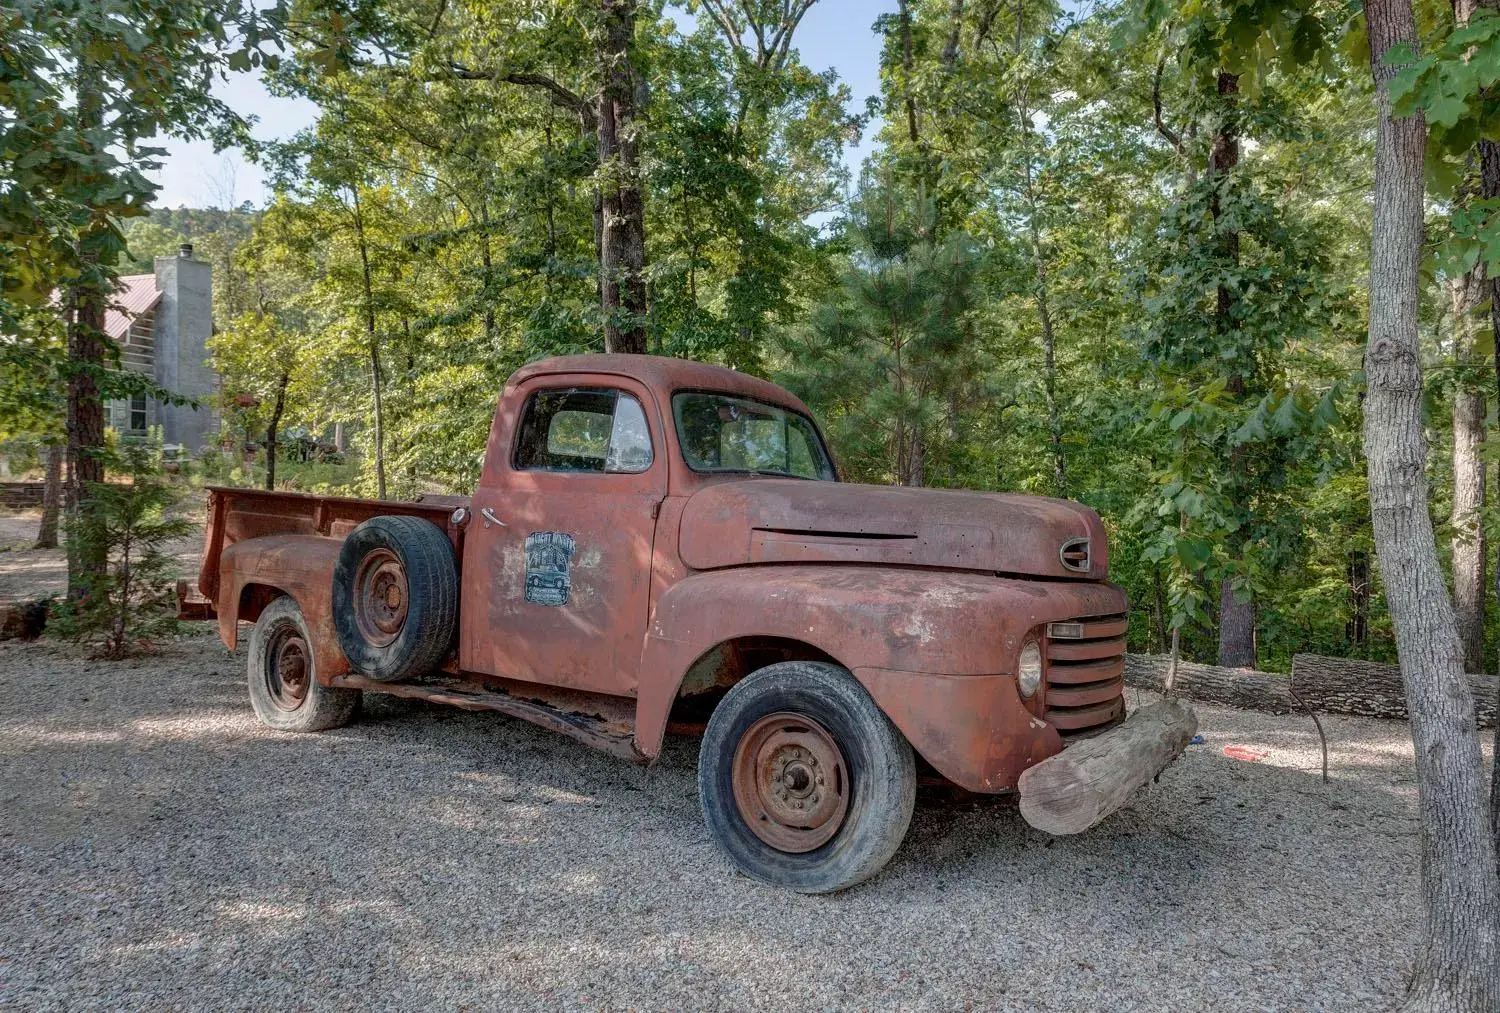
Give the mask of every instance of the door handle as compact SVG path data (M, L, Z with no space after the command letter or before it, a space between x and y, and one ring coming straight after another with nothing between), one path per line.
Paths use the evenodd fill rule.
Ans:
M504 522L499 519L489 507L483 507L480 512L485 522L485 527L488 528L492 523L503 527L507 526Z

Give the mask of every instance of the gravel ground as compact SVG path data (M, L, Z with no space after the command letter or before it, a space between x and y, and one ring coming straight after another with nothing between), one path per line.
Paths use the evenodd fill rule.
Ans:
M243 689L243 663L206 636L176 642L160 657L105 666L59 644L0 644L0 1006L22 1009L777 1009L1365 1011L1391 1006L1407 973L1417 920L1415 802L1410 743L1405 724L1328 717L1334 782L1325 788L1317 777L1317 741L1305 721L1201 707L1205 738L1133 803L1086 836L1053 840L1025 826L1013 804L921 802L906 843L882 876L838 896L809 898L763 887L732 872L705 834L695 794L693 741L672 741L656 767L641 770L511 718L367 696L364 717L339 731L309 736L270 732L254 723ZM1232 743L1270 751L1260 764L1231 760L1221 750Z
M11 510L0 508L0 605L19 600L64 593L68 581L65 549L38 550L33 548L40 520L40 510ZM165 550L175 559L178 577L196 577L203 549L203 534L200 530L168 543ZM202 510L199 506L195 519L202 524ZM189 517L195 506L188 504Z

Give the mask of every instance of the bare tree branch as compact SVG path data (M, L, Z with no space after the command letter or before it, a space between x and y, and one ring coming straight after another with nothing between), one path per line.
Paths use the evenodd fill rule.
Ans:
M816 0L788 0L785 16L772 47L772 61L769 69L781 69L785 64L795 32L801 21Z
M941 53L941 60L944 68L951 71L956 61L959 49L963 16L965 7L965 0L951 0L949 17L950 21L949 33Z
M1152 95L1153 116L1156 131L1171 144L1174 149L1179 155L1183 153L1183 147L1180 135L1172 131L1165 123L1163 117L1163 108L1161 96L1161 85L1165 61L1165 55L1158 60L1153 80Z
M734 21L723 0L703 0L703 4L719 26L734 49L738 51L744 49L741 35Z
M428 31L428 41L434 38L446 11L447 4L447 0L439 0L438 7Z

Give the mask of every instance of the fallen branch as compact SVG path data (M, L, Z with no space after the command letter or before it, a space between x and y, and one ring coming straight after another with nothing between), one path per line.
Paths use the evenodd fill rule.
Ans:
M1293 698L1312 720L1314 724L1320 739L1322 759L1322 780L1325 785L1329 782L1329 771L1328 748L1326 734L1317 713L1312 708L1308 707L1289 682L1288 689Z

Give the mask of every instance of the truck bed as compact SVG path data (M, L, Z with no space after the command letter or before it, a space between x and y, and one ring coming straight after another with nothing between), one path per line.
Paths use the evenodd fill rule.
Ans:
M425 517L445 531L458 549L458 532L448 521L456 508L469 506L468 496L424 496L413 502L327 496L299 493L209 486L204 551L197 587L207 601L218 603L220 557L225 549L237 542L268 535L289 534L318 535L342 539L363 521L378 515L407 515Z

